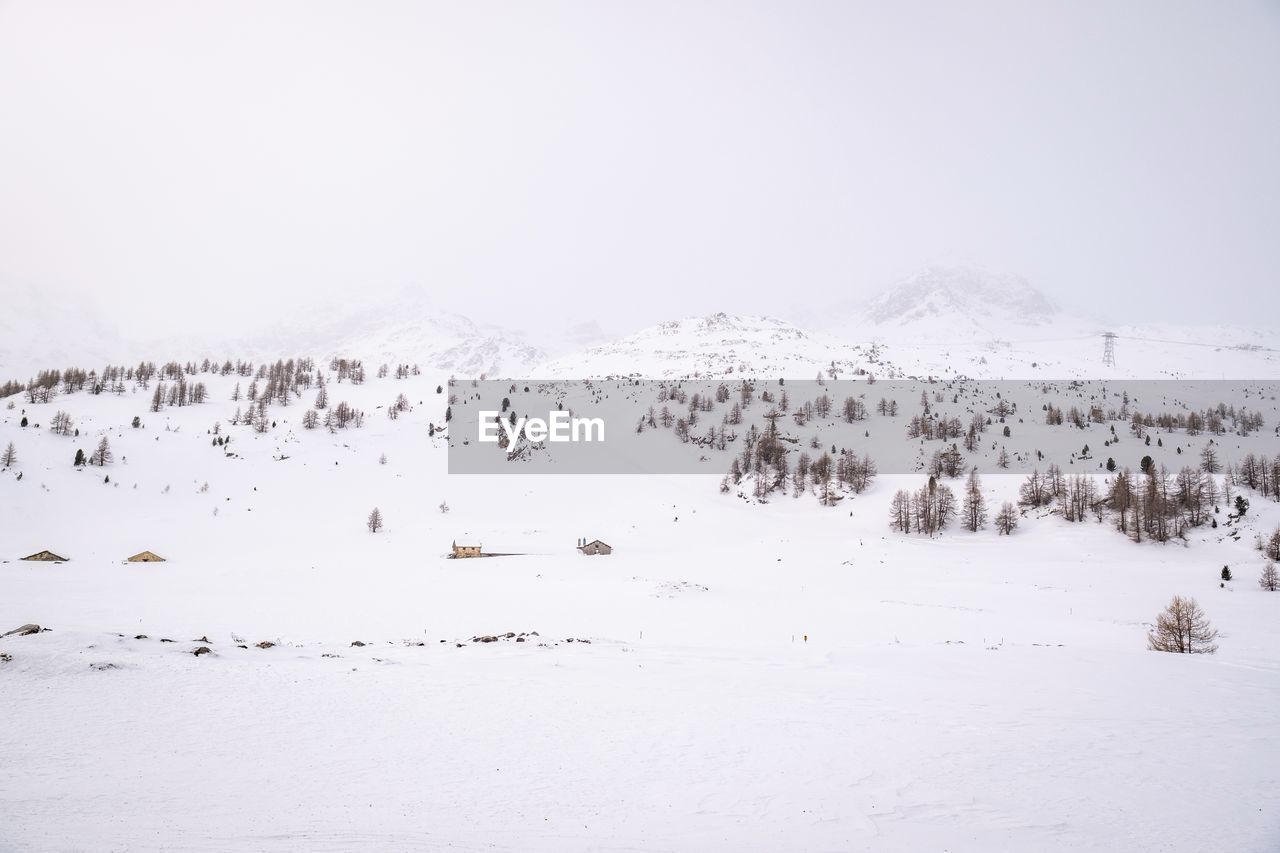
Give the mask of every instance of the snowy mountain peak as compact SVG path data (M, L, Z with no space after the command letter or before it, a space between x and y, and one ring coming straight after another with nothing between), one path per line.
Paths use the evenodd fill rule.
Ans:
M1010 274L996 274L970 267L931 267L898 283L871 301L866 308L866 319L879 326L904 326L940 318L963 332L968 330L994 332L1007 325L1038 325L1052 321L1060 309L1050 299L1019 276Z

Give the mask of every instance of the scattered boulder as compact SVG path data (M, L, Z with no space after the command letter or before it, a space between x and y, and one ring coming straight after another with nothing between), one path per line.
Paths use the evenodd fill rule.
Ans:
M12 656L6 653L0 653L0 663L7 663L13 660Z
M525 637L521 636L516 638L515 642L519 643L523 643L527 641L526 640Z
M172 643L175 641L174 640L167 638L161 638L160 641L162 643Z
M107 662L97 662L89 664L91 668L97 671L105 671L119 668L115 663Z
M17 636L25 636L35 634L41 632L42 628L38 625L33 623L29 623L21 626L1 635L0 637Z
M200 638L198 638L192 641L194 642L209 643L212 642L205 635Z
M351 643L351 647L362 647L366 645L363 641L356 640Z
M211 653L211 649L207 646L199 646L191 652L196 656L199 656Z
M134 637L135 640L143 640L148 639L148 636L144 634L139 634Z
M255 644L257 648L262 649L268 649L273 647L277 644L271 641L265 641L265 640Z

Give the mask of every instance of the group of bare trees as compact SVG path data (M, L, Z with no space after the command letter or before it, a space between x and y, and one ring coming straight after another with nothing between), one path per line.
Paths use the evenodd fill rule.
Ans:
M330 361L330 370L336 374L337 381L340 383L346 379L353 384L362 384L365 379L365 370L360 360L335 357Z
M1153 414L1144 414L1134 411L1128 418L1130 429L1137 437L1144 437L1149 430L1169 433L1180 430L1191 436L1207 433L1215 435L1223 435L1230 431L1245 437L1265 425L1261 413L1243 409L1239 410L1220 401L1216 406L1203 410L1191 410Z
M928 473L932 476L940 478L945 477L954 479L960 477L966 469L964 456L960 452L957 446L953 444L946 448L935 451L928 465Z
M387 411L388 417L393 420L398 419L399 415L404 412L409 411L411 407L408 398L401 392L392 404L388 406Z
M1020 486L1018 504L1027 509L1050 507L1069 522L1081 522L1091 518L1100 522L1110 516L1118 530L1139 542L1145 539L1164 541L1184 536L1186 529L1211 522L1220 492L1212 475L1188 465L1172 477L1164 467L1139 475L1127 469L1100 483L1096 477L1087 474L1065 475L1060 467L1052 463L1044 472L1035 468ZM989 520L988 506L976 468L970 469L958 509L951 491L941 483L942 477L952 475L961 462L951 448L937 452L929 466L928 485L913 493L903 489L895 495L890 508L890 524L894 530L932 535L943 529L952 515L958 514L964 528L974 531L984 528ZM993 520L999 534L1010 535L1018 525L1019 511L1012 503L1003 503ZM1280 532L1275 541L1276 559L1280 559Z
M295 374L292 383L283 380L291 374L293 362L279 362L264 374L265 386L260 390L257 377L250 383L244 397L252 404L247 415L238 408L231 419L231 424L248 423L259 433L264 433L277 424L268 416L268 405L273 402L287 405L289 398L300 396L303 389L316 385L317 391L313 406L304 412L301 422L304 429L312 430L322 426L331 433L341 429L363 426L365 413L345 401L330 406L327 383L322 373L318 372L311 378L309 362L307 378L302 378ZM335 360L334 364L345 365L345 377L353 380L360 372L359 362ZM401 393L392 406L393 418L409 407L408 399ZM232 400L242 399L238 383L232 395Z
M69 413L60 410L56 412L51 420L50 428L53 433L59 435L70 435L74 430L74 423Z
M395 379L406 379L410 376L417 376L420 372L418 365L414 364L401 363L396 365L394 369ZM380 365L377 371L377 377L381 379L387 377L392 370L386 363Z
M813 458L805 451L794 451L781 438L776 426L776 418L770 418L768 426L762 431L753 425L749 427L744 437L742 451L734 456L729 473L721 483L722 492L741 484L745 478L751 478L753 497L764 502L773 493L800 495L813 493L824 506L831 506L843 499L845 493L860 494L869 487L877 473L876 463L866 454L859 456L848 448L833 453L825 451Z
M1227 465L1224 475L1228 484L1246 487L1274 500L1280 501L1280 455L1274 459L1249 453L1244 456L1238 465Z
M159 404L182 405L201 402L208 395L205 383L195 378L200 375L235 375L265 382L267 395L287 403L282 388L298 393L321 374L309 358L290 359L256 365L251 362L226 360L220 365L206 358L202 363L170 361L160 365L145 360L134 366L107 365L101 372L76 367L42 370L25 383L10 380L0 385L0 399L24 392L29 403L48 403L58 394L72 394L84 390L91 394L124 393L130 388L149 390L153 379L168 383L158 398ZM346 372L343 377L349 376L357 362L346 361ZM158 400L153 393L153 404Z
M1110 515L1119 531L1139 542L1148 539L1164 541L1183 536L1186 529L1209 523L1220 492L1214 477L1199 468L1186 466L1173 476L1163 467L1150 466L1147 473L1135 473L1126 468L1100 484L1093 475L1081 474L1065 476L1060 467L1051 464L1043 474L1038 468L1030 473L1020 487L1019 503L1028 508L1054 506L1067 521L1081 522L1092 516L1099 522Z
M1162 466L1145 474L1122 471L1111 481L1106 500L1117 529L1137 542L1146 538L1161 542L1183 537L1186 529L1204 524L1212 518L1211 508L1217 500L1218 490L1214 478L1195 468L1185 467L1174 477Z
M1128 423L1130 432L1141 439L1151 432L1172 433L1179 430L1193 436L1203 433L1222 435L1230 431L1245 436L1265 425L1261 413L1221 402L1203 409L1186 406L1179 410L1162 412L1142 412L1130 407L1130 397L1125 392L1120 409L1104 405L1106 401L1098 397L1082 404L1069 406L1066 411L1052 403L1043 403L1044 422L1049 425L1069 425L1083 430L1089 423L1100 424L1110 422ZM1074 381L1064 390L1084 396L1083 385ZM1046 383L1039 388L1044 395L1055 389Z
M930 475L925 485L916 491L900 490L893 497L890 508L890 527L898 532L933 536L945 529L951 520L958 517L960 524L969 531L976 532L985 528L990 520L988 502L977 469L973 467L967 476L958 507L954 492L935 475ZM993 519L999 535L1010 535L1017 528L1020 515L1012 503L1004 502Z
M166 386L164 380L158 381L152 395L150 409L153 413L159 413L165 406L178 407L203 403L207 399L208 393L205 383L201 381L188 383L185 375L180 374L177 380Z
M771 493L816 494L823 505L836 504L846 492L859 493L866 489L876 474L876 464L866 455L859 456L851 450L832 448L814 456L787 446L795 439L782 439L776 422L788 414L800 427L814 420L825 420L837 416L850 424L867 418L869 409L861 398L846 397L835 412L835 403L828 394L820 394L813 400L794 404L781 381L779 389L757 389L753 382L744 381L734 390L722 382L712 394L688 394L677 384L659 386L660 413L651 408L637 424L636 431L661 427L671 429L680 441L723 450L740 436L731 428L743 423L744 411L758 401L767 407L763 416L768 423L763 430L752 424L744 434L741 452L734 455L729 472L720 485L724 492L750 478L753 496L765 501ZM719 404L727 405L733 400L718 424L712 423L703 435L697 432L702 418ZM885 416L896 416L897 404L882 399L875 409ZM685 413L677 415L670 410L672 404L688 407ZM816 435L809 448L822 449Z
M303 429L314 429L321 425L332 434L340 429L359 428L364 424L364 412L354 407L345 401L341 401L334 406L326 409L322 420L315 408L309 409L303 414L302 423Z
M203 384L189 378L199 374L228 375L254 376L254 366L248 362L227 360L220 366L206 358L202 363L170 361L159 366L152 361L143 361L134 366L107 365L101 372L75 367L42 370L25 383L12 380L0 384L0 399L23 392L28 402L34 404L51 402L57 394L73 394L83 390L93 395L105 393L124 394L131 386L135 389L149 389L151 380L156 377L180 386L178 391L166 390L162 396L162 403L172 399L175 405L185 405L195 394L198 403L207 392L203 390ZM289 364L305 363L310 371L310 360L301 360L296 363L290 360ZM184 394L183 385L191 385Z
M915 533L931 536L939 534L958 513L954 492L946 485L931 475L923 486L915 492L900 489L891 500L890 523L892 528L903 533Z

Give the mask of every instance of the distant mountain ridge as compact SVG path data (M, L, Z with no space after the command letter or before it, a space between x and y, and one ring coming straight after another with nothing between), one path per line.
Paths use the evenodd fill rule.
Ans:
M812 378L819 372L852 375L1013 378L1094 376L1267 377L1280 375L1280 335L1221 326L1118 325L1107 327L1121 335L1115 366L1102 364L1102 324L1065 312L1020 276L988 273L978 269L933 267L902 280L841 319L815 315L816 330L770 316L725 311L664 321L616 339L590 319L566 328L550 343L554 358L519 332L438 309L431 293L408 290L394 298L302 306L285 320L257 330L240 329L230 336L180 336L168 326L153 334L145 326L131 328L127 338L103 319L90 297L69 306L38 291L15 292L0 319L0 380L25 380L42 368L86 367L150 360L247 359L257 361L295 356L360 358L368 367L405 362L442 376L503 378L676 377L721 376Z

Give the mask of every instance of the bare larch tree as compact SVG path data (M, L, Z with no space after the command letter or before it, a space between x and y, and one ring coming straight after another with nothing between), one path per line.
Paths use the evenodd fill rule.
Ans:
M1154 629L1148 633L1148 648L1158 651L1191 654L1211 654L1217 651L1216 639L1219 634L1212 626L1197 602L1192 598L1185 598L1175 595L1168 606L1158 616Z

